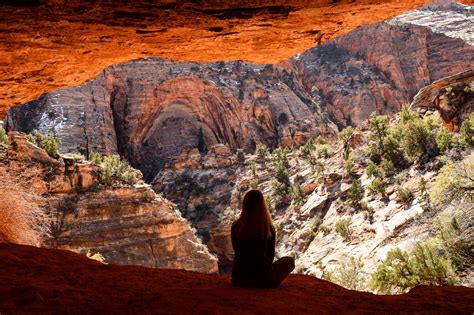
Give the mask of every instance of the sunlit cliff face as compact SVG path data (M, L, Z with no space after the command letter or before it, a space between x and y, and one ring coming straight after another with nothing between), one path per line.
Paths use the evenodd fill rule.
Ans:
M4 4L0 6L0 105L0 119L4 117L7 107L17 105L35 98L40 94L61 87L79 84L98 74L106 66L138 58L153 56L189 61L243 60L258 63L276 63L336 36L341 35L361 25L389 18L424 4L424 0L408 1L312 1L259 1L260 7L252 7L253 1L218 1L208 2L204 5L176 4L171 1L162 1L158 4L143 3L133 6L104 1L100 4L83 4L79 1L21 1L22 5Z

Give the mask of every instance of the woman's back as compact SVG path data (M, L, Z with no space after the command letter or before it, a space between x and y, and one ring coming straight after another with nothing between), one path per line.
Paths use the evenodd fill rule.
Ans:
M232 271L232 283L237 286L256 287L276 287L294 268L294 260L290 257L284 257L273 263L275 252L275 232L272 226L272 221L271 216L266 206L265 200L261 192L257 190L250 190L245 195L243 200L242 209L239 219L232 226L231 233L232 243L234 250L234 263Z
M232 226L231 235L232 243L234 250L234 265L232 271L232 280L235 285L240 286L272 286L274 280L272 274L273 269L272 264L274 258L275 240L275 233L272 228L272 234L270 238L265 238L261 236L250 239L239 239L237 232L237 228L238 220Z

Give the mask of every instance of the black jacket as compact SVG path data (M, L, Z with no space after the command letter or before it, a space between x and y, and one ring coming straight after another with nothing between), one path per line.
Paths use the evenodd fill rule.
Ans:
M231 237L235 255L232 271L232 283L237 286L247 287L274 287L276 282L274 268L272 265L275 253L275 232L272 227L272 237L265 239L261 237L249 240L241 240L236 237L236 232L235 221L231 230Z

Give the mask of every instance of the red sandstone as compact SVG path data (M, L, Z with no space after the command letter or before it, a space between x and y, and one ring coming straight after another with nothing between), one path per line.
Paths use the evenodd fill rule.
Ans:
M405 313L409 312L433 314L474 313L474 289L463 287L419 287L404 295L396 296L379 296L368 293L347 290L329 282L303 275L290 275L278 289L245 289L232 287L228 276L212 275L176 270L152 269L134 266L105 265L71 252L8 244L0 244L0 312L5 314L14 313L56 313L60 314L75 313L138 313L142 314L161 313L306 313L310 314L341 313Z

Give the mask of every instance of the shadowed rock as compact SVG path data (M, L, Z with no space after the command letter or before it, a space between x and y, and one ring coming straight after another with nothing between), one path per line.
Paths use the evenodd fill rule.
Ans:
M257 313L328 314L341 313L361 314L374 313L398 314L402 313L431 314L469 314L474 312L474 288L448 286L442 287L417 287L407 294L396 296L378 296L370 293L347 290L334 284L310 276L298 275L290 275L278 289L245 289L232 287L228 276L209 275L177 270L161 270L132 266L103 265L97 262L67 251L50 250L10 244L0 244L0 282L0 309L7 313L143 313L173 314L192 313L223 313L228 314Z

